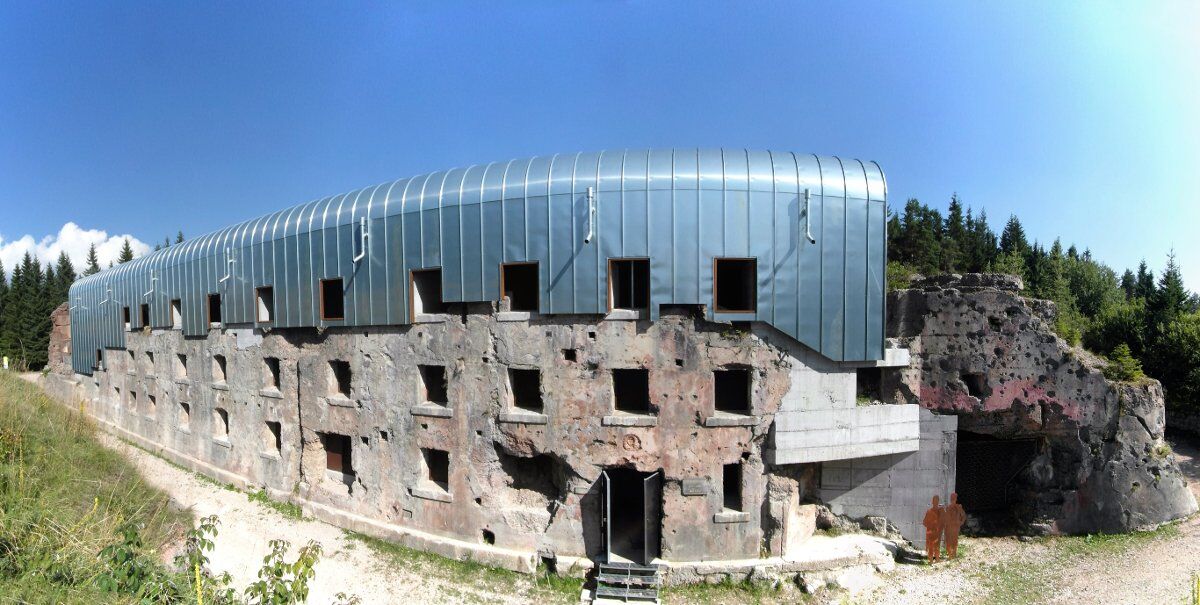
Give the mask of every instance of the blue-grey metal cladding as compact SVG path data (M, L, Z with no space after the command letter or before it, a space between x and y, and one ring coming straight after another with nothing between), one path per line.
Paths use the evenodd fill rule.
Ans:
M785 152L679 149L563 154L460 168L401 180L311 202L223 229L81 279L70 289L74 370L90 375L97 350L125 347L124 307L130 307L131 329L141 329L139 307L148 303L153 327L171 327L171 300L181 300L183 334L195 336L208 332L207 295L220 293L224 325L256 324L255 287L272 286L275 304L273 327L366 326L408 323L410 270L441 267L446 302L498 300L501 263L537 261L542 314L594 314L606 312L608 258L650 258L652 317L661 304L704 304L711 319L764 321L835 361L882 359L886 254L886 181L877 164ZM713 258L748 257L757 259L757 308L753 314L713 314ZM318 282L330 278L344 279L345 319L327 322L320 317ZM591 226L595 238L583 242Z

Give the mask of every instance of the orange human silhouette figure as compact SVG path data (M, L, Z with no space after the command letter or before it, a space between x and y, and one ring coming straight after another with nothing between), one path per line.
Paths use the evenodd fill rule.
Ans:
M942 529L942 509L939 503L939 497L935 494L932 498L932 503L925 515L922 523L926 530L926 546L927 560L932 564L939 558L941 542Z
M946 549L948 558L955 558L957 554L958 539L960 530L966 519L965 509L957 502L957 493L951 493L950 502L945 508L942 515L942 521L944 532Z

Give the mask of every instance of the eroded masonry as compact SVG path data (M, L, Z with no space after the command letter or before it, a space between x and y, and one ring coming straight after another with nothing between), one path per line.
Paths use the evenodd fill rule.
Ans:
M992 493L1053 500L1009 513L1025 525L1056 517L1056 531L1086 530L1093 512L1100 528L1126 528L1194 511L1161 444L1162 403L1151 386L1132 391L1069 359L1023 298L996 288L907 291L890 302L900 319L885 327L885 185L875 165L773 152L673 150L569 155L479 166L408 179L299 206L175 246L79 281L55 320L50 388L61 397L85 401L89 412L128 438L187 466L239 485L260 486L333 523L441 553L528 571L539 563L582 571L596 562L665 566L685 577L769 568L779 573L801 572L805 544L820 526L852 522L875 532L918 539L920 516L933 494L946 498L963 481L962 430L1032 448L1027 465L985 480ZM1054 355L1055 371L1009 371ZM1126 476L1146 483L1137 497L1121 497ZM974 309L969 330L945 318ZM978 350L962 348L956 333L965 331ZM1135 442L1112 443L1140 424Z

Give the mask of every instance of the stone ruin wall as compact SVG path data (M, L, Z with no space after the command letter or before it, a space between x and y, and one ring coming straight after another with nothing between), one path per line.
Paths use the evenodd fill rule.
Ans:
M890 295L888 303L888 334L910 350L913 361L908 369L884 375L885 399L917 403L932 411L959 416L959 429L1005 439L1036 438L1039 446L1030 466L1016 478L1021 500L1018 510L1023 522L1041 531L1071 533L1127 531L1186 516L1197 508L1163 436L1165 417L1161 383L1149 379L1133 383L1109 381L1102 373L1104 361L1060 339L1052 331L1056 309L1051 302L1020 297L1021 280L1005 275L968 274L927 278Z
M89 377L60 368L46 386L60 398L86 401L91 413L133 441L193 469L243 487L265 486L276 498L300 502L308 512L333 523L453 557L468 556L492 564L531 571L536 554L555 557L560 570L601 552L599 471L609 466L663 472L661 557L671 561L737 560L784 553L799 504L811 500L814 464L767 469L762 458L774 411L795 392L797 377L805 377L805 395L830 400L853 396L855 375L760 324L735 328L695 319L686 308L652 322L557 316L510 322L485 303L466 312L408 326L374 329L274 330L263 333L247 327L211 331L206 338L184 338L177 329L127 333L128 348L105 351L106 368ZM752 415L739 418L714 411L713 369L733 365L753 368ZM652 417L614 414L611 369L648 368ZM510 403L507 368L540 369L544 415L514 409ZM319 432L350 436L354 476L350 482L328 471ZM418 364L446 366L449 405L422 403ZM723 514L721 465L743 462L742 513ZM427 481L422 447L449 453L449 479L445 491ZM337 394L329 360L349 361L352 376L350 397ZM280 389L267 388L266 356L280 359ZM276 452L266 421L279 422L282 447ZM226 380L219 381L213 355L226 357ZM218 407L227 412L229 435L220 438ZM182 420L184 403L190 407L189 421ZM176 361L186 355L186 373Z

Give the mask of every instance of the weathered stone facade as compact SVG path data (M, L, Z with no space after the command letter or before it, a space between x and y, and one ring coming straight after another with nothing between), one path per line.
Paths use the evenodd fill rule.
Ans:
M263 330L234 326L210 331L206 338L185 338L178 330L154 329L127 333L128 349L107 349L104 366L89 377L66 371L48 386L59 396L86 400L92 414L142 445L220 479L246 486L265 486L275 497L295 500L316 516L450 556L466 556L518 569L531 569L538 556L557 558L560 570L601 554L601 471L621 468L661 474L659 558L676 563L777 558L793 553L813 533L816 464L771 465L763 461L774 419L781 405L806 409L836 405L854 411L856 367L830 361L764 324L729 325L706 322L686 307L666 311L657 321L604 319L596 316L531 317L496 310L482 302L406 326L375 329ZM749 409L744 413L717 410L713 371L732 368L750 372ZM613 370L646 369L649 410L641 414L615 410ZM537 370L542 410L517 408L509 369ZM349 473L331 471L330 442L343 437L349 441ZM444 371L445 397L422 379L422 366ZM723 468L740 463L737 490L724 489ZM437 478L430 452L446 452L446 478Z
M1052 302L1022 298L1020 280L1009 276L972 274L942 276L920 280L909 289L893 292L888 303L888 332L910 350L913 362L908 369L884 376L884 400L909 401L939 413L959 416L959 455L964 454L963 432L1003 441L1028 440L1030 460L1012 479L1014 512L1022 524L1045 531L1070 533L1126 531L1178 518L1196 511L1196 505L1163 438L1164 403L1161 385L1153 380L1125 383L1106 380L1101 370L1105 362L1063 341L1051 331L1056 310Z

